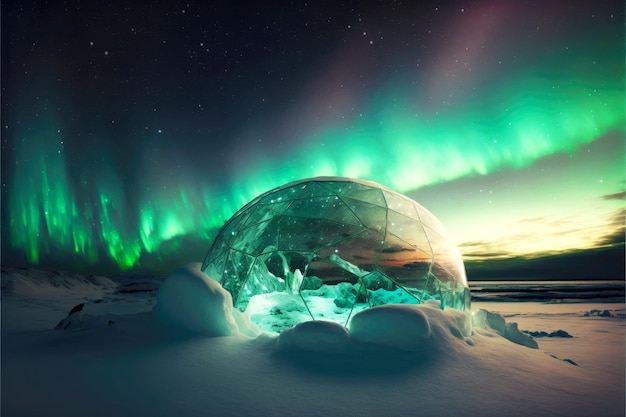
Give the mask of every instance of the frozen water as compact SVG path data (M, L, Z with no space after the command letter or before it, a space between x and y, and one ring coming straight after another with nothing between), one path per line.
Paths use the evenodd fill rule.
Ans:
M367 308L387 304L421 304L434 301L441 309L450 308L470 312L470 298L464 266L459 252L436 217L416 202L376 183L337 177L319 177L290 183L262 194L237 212L224 226L214 241L201 268L210 277L218 281L232 296L234 307L247 315L264 330L278 332L292 327L299 322L321 319L333 321L346 326L353 315Z

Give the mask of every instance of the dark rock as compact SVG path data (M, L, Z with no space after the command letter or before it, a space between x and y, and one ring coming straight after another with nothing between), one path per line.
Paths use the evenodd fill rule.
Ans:
M75 306L71 309L69 314L71 315L71 314L82 311L84 307L84 303L82 303Z
M532 331L524 330L523 332L531 336L536 338L543 337L554 337L573 338L570 334L563 330L559 330L549 333L548 333L544 331Z
M584 313L584 316L587 317L597 316L598 317L612 317L612 313L608 310L599 310L595 309Z
M571 338L574 336L572 336L568 333L565 331L560 329L548 335L548 337L556 337Z
M65 318L58 323L55 329L60 330L65 330L71 327L77 327L81 322L81 313L84 307L84 302L73 307Z

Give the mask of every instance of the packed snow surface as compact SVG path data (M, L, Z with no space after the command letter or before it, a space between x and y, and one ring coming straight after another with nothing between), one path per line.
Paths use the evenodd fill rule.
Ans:
M157 294L157 303L154 309L155 317L163 323L175 329L185 330L208 336L229 336L239 332L232 314L232 299L230 294L221 287L218 283L199 271L199 264L193 264L181 268L173 273L164 280Z
M159 291L121 292L107 282L47 297L38 292L2 292L2 416L140 416L362 416L504 416L624 416L624 304L477 303L470 328L465 314L428 305L383 305L354 314L347 328L329 321L304 322L278 335L260 332L236 310L229 308L227 292L198 272L198 265L189 265L163 279ZM81 302L85 303L79 327L55 331L54 326ZM527 332L550 333L560 330L573 337L532 338ZM7 282L24 272L3 270L3 286ZM47 282L48 274L29 271L37 283ZM586 314L595 310L610 314Z

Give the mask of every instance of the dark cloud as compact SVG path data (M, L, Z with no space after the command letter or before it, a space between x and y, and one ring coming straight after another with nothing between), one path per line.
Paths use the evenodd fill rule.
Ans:
M595 249L580 251L574 251L531 258L525 257L515 257L502 259L482 260L469 260L465 262L468 279L473 280L505 280L509 279L518 280L590 280L625 279L625 259L624 242L620 244Z
M597 246L607 246L617 244L623 244L626 240L626 210L622 208L616 211L613 215L611 219L611 224L613 231L605 235L600 237L597 241Z
M625 191L621 192L607 195L604 195L600 198L603 200L624 200L626 197L626 192Z

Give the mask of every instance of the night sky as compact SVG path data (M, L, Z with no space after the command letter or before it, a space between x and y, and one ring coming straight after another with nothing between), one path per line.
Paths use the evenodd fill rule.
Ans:
M596 278L623 278L625 161L624 1L382 1L346 2L322 1L273 3L254 1L150 2L36 2L8 0L2 3L2 264L98 272L162 272L191 261L202 261L219 227L241 206L264 191L294 180L321 175L337 175L373 180L412 197L442 220L466 259L469 273L505 263L509 272L523 262L541 271L539 260L569 259L587 259Z

